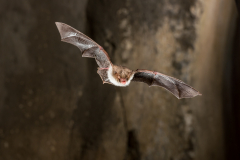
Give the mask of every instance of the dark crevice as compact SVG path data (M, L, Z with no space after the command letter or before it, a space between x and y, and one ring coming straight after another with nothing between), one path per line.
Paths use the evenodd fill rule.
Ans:
M137 139L136 132L135 130L130 130L129 132L128 130L127 145L127 151L126 156L124 160L139 160L141 157L139 149L139 143Z
M122 109L123 117L124 129L125 127L126 133L128 131L127 120L126 110L125 107L123 97L121 91L119 91L120 95L120 101Z
M223 95L224 109L223 116L225 117L224 121L225 133L226 155L226 159L236 160L240 160L240 154L239 150L240 146L240 136L239 138L240 130L240 107L239 109L240 103L239 97L240 83L240 62L239 64L240 57L239 52L240 54L240 17L238 17L235 28L233 42L231 40L227 40L231 43L233 48L231 50L229 49L231 53L231 56L229 52L227 58L226 56L227 61L227 65L225 66L224 81L224 90ZM231 70L231 73L228 72Z
M123 119L124 127L127 133L127 142L126 140L127 145L126 150L126 154L124 160L139 160L140 158L139 143L137 139L136 132L135 130L129 130L128 132L127 118L126 111L124 103L123 98L121 91L119 91L120 95L120 102L122 107L123 115Z

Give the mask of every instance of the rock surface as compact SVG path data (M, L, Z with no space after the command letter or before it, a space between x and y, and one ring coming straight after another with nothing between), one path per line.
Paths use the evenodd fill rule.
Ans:
M222 2L202 0L151 0L147 1L131 0L112 1L108 0L97 0L49 1L45 0L35 1L26 0L21 2L10 0L0 2L1 39L0 46L0 159L6 160L11 159L28 160L32 159L57 160L140 160L225 160L224 124L223 76L233 35L236 13L236 9L232 1L226 1ZM162 88L154 87L149 87L145 84L133 82L127 88L120 88L107 84L103 85L97 73L97 65L93 59L82 58L78 49L72 45L61 42L59 34L55 25L55 21L64 22L85 33L102 46L109 54L113 63L123 65L133 69L147 69L157 71L182 80L200 91L204 96L191 99L179 100Z

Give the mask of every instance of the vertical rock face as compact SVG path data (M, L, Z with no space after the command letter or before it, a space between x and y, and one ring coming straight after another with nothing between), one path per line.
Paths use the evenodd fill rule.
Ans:
M121 2L99 1L89 0L88 11L89 18L92 29L92 33L109 53L114 63L125 65L133 69L149 69L158 71L178 78L194 86L198 89L203 92L203 97L198 97L188 100L178 100L170 94L164 90L159 88L150 88L145 84L132 84L127 88L121 88L115 93L120 95L122 101L121 105L123 110L126 130L127 134L126 159L224 159L224 144L222 111L224 102L222 89L223 89L222 73L227 62L223 60L225 59L231 45L226 39L231 39L235 18L230 21L224 21L219 15L222 9L226 7L224 14L224 20L237 16L234 12L234 4L230 2L219 3L204 1L130 1L126 0ZM220 35L226 37L221 39Z
M192 85L192 80L190 64L192 63L194 52L194 45L196 37L196 22L202 11L200 2L190 1L185 2L179 1L125 1L96 1L90 0L88 6L89 23L91 24L92 32L98 41L109 53L113 63L125 65L132 69L148 69L158 71L179 78ZM125 159L194 159L195 151L195 147L193 143L195 136L194 130L192 124L192 111L190 107L190 100L178 100L164 89L153 87L150 88L145 84L132 83L129 87L117 89L116 95L120 97L121 101L122 111L120 114L124 113L123 118L125 124L126 140L126 145L124 150L126 150ZM105 128L105 133L110 128ZM114 101L114 105L119 104ZM114 129L118 126L113 125Z
M231 42L235 16L234 5L231 1L218 2L203 0L150 0L146 1L132 0L93 0L53 1L42 0L33 2L29 0L18 2L10 0L0 2L1 39L0 46L0 159L15 159L26 160L30 159L61 160L65 159L84 160L192 160L219 160L224 159L223 102L223 73ZM191 99L179 100L162 88L154 87L149 87L145 84L133 82L127 88L121 88L106 84L102 84L101 79L97 74L97 65L93 59L82 58L78 49L71 45L60 42L60 37L54 22L57 21L64 22L85 33L102 46L109 54L113 63L126 66L132 69L145 69L154 70L180 79L193 86L201 92L204 96Z
M78 99L82 96L82 91L86 78L86 62L82 59L78 49L61 42L60 37L54 22L59 21L70 23L77 28L84 31L85 21L85 9L86 1L48 1L44 0L38 1L18 1L11 0L0 2L0 18L1 26L0 32L1 36L0 45L0 89L0 160L21 159L29 160L32 159L59 159L57 160L65 159L68 153L68 149L71 127L73 126L72 113L77 104ZM81 23L78 22L81 18Z
M194 115L196 139L196 146L198 147L196 151L196 157L199 159L232 159L233 155L228 155L224 158L226 150L224 135L229 135L229 130L225 128L223 124L229 126L227 118L228 111L233 109L229 100L230 94L230 75L231 69L229 60L231 57L231 49L233 42L233 36L237 13L234 1L225 1L222 3L204 1L203 5L204 11L198 23L198 37L195 46L195 62L192 67L195 68L193 76L196 81L196 87L201 89L203 95L206 95L201 100L197 99L192 104L193 111ZM228 141L229 137L227 137Z

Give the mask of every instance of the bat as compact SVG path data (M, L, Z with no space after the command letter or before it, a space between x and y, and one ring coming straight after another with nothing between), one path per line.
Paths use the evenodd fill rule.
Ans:
M147 70L140 70L138 69L135 71L122 66L112 64L108 54L102 47L90 38L72 27L66 24L60 22L56 22L56 25L59 31L61 37L61 41L69 43L74 45L78 47L82 53L82 57L96 58L95 59L99 67L97 71L103 82L103 84L106 83L111 84L116 86L125 87L129 85L131 81L147 83L149 86L159 86L171 92L175 96L179 99L184 98L191 98L202 94L192 87L178 79L168 76L158 72Z

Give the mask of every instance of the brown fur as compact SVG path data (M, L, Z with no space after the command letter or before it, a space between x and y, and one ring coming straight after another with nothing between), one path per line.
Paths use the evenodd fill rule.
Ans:
M130 77L131 77L134 72L131 70L122 66L113 65L113 72L112 74L115 79L119 82L120 82L120 79L126 79L124 80L128 81Z

